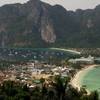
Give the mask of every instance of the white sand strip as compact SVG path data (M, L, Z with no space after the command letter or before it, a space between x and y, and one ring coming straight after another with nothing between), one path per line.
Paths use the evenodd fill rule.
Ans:
M81 87L80 84L80 78L82 77L87 73L89 73L87 72L91 70L96 66L98 65L90 65L88 66L87 66L79 71L80 72L77 72L73 78L70 83L74 88L78 88L79 91Z

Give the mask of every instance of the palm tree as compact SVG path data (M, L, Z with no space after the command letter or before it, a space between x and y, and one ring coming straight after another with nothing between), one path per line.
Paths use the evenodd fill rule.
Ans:
M42 86L41 92L42 96L41 99L44 100L48 97L47 96L48 89L45 84Z
M49 90L47 96L47 100L57 100L57 97L54 90L50 89L52 90Z
M70 100L80 100L79 97L80 99L80 94L77 88L76 89L74 88L70 85L68 86L67 95L67 99Z
M99 100L99 96L97 91L93 91L95 92L91 92L90 97L89 95L89 100Z
M56 92L56 94L58 98L58 100L64 100L67 86L70 79L71 78L67 78L65 79L60 77L62 76L56 76L54 82L53 81L53 86Z

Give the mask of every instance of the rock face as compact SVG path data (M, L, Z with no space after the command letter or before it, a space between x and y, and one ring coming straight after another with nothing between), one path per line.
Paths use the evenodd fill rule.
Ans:
M24 4L18 4L20 3L14 4L5 5L1 7L0 8L0 47L53 47L51 46L56 47L99 47L100 37L100 5L98 6L94 9L83 10L79 9L74 12L72 11L68 11L61 6L59 5L52 6L43 2L42 2L39 0L31 0Z
M49 12L46 6L50 6L46 4L44 4L41 2L39 1L41 0L31 0L26 4L28 8L29 5L29 7L31 12L28 16L28 20L33 20L34 25L37 25L35 26L41 29L37 31L39 31L41 35L41 39L48 43L54 43L56 40L56 36L54 32L52 21L49 16L49 13L47 12Z
M47 8L46 9L45 5L40 2L40 0L30 0L26 5L26 11L29 6L29 13L30 11L32 12L28 14L27 20L28 18L28 20L32 20L35 26L41 29L37 31L39 31L40 32L42 40L43 40L48 43L54 43L56 39L56 36L54 32L53 26L51 22L51 19L49 17L48 11L49 12Z
M48 22L45 24L42 20L41 25L41 36L44 41L48 43L54 43L56 40L56 36L54 32L54 30L52 26L53 25Z
M52 22L48 15L49 15L48 12L48 11L43 5L43 12L41 18L41 36L44 41L48 43L54 43L56 41L56 37L53 26Z
M3 39L5 38L4 36L0 39L2 48L3 47L10 46L33 46L34 48L35 43L34 43L36 39L34 38L38 38L37 39L41 36L40 42L42 40L47 43L54 43L56 41L56 37L53 26L52 21L52 20L49 16L49 12L47 8L50 6L51 7L50 5L43 3L39 0L31 0L24 4L16 4L6 5L0 8L0 36L2 37L2 34L7 34L6 39Z

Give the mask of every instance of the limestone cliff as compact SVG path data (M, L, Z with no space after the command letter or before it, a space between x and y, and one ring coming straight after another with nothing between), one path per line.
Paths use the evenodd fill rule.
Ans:
M41 21L41 30L40 28L41 32L41 36L44 41L48 43L54 43L56 40L56 36L54 31L54 27L53 26L52 21L49 17L48 14L49 16L48 11L44 6L42 6L43 14L42 12Z
M29 0L27 3L23 4L18 3L16 4L10 4L0 7L0 47L55 47L98 47L100 46L99 41L100 43L100 5L98 5L95 9L91 9L83 10L79 9L75 11L67 11L66 9L59 5L56 5L52 6L39 0Z

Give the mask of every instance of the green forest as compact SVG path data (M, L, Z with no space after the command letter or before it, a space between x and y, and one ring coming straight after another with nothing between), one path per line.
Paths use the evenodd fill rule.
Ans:
M47 84L45 83L45 79L41 79L42 87L39 87L37 86L33 88L29 88L26 84L24 84L17 82L10 81L6 81L0 85L0 100L99 100L98 92L94 91L89 94L88 94L84 88L81 88L79 92L78 89L73 88L71 85L69 85L70 78L66 77L68 78L62 78L59 76L55 76L55 77L52 81Z

